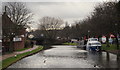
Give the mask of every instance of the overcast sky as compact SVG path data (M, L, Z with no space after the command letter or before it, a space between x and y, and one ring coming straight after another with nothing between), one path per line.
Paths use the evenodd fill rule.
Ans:
M33 17L37 24L38 22L38 20L43 17L46 16L54 17L63 19L66 23L66 20L69 24L73 24L74 21L81 20L85 18L89 15L91 15L89 14L93 11L95 4L96 6L96 2L75 2L77 3L73 2L61 2L57 3L53 2L42 2L36 3L30 2L32 3L27 3L27 5L33 13L34 15Z
M32 27L35 28L37 28L37 24L40 22L38 20L43 17L46 16L54 17L58 18L58 17L62 19L66 22L66 20L69 24L73 24L74 21L81 20L85 18L91 14L92 11L93 13L94 7L98 5L98 3L102 3L103 1L107 1L105 0L33 0L35 1L31 0L17 0L18 3L19 2L26 2L27 7L31 10L34 15L33 17L33 21L36 23L33 23ZM1 2L15 2L16 0L4 0ZM106 0L108 1L110 0Z

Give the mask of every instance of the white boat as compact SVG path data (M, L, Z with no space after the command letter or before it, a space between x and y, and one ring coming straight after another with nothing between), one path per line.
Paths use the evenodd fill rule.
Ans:
M101 49L101 44L98 40L97 38L89 38L87 43L86 48L88 51L100 51Z

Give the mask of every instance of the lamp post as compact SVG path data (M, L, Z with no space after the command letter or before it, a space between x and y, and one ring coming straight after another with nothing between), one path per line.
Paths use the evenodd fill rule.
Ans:
M13 52L14 51L13 40L14 36L15 38L15 33L12 32L12 34L11 32L9 38L10 36L10 51Z
M42 43L45 47L46 40L43 33L39 36L41 36L43 40L43 43Z
M90 30L88 30L88 38L89 40L89 36Z
M117 50L119 50L119 46L118 37L118 25L119 24L115 23L115 36L116 40Z

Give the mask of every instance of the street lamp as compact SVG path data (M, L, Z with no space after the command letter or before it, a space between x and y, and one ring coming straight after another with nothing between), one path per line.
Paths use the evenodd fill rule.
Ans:
M115 23L115 32L117 38L118 30L118 25L119 24Z
M115 34L116 34L115 36L116 40L117 50L119 50L119 46L118 37L118 25L119 24L115 23Z
M90 29L89 31L88 29L88 39L89 37Z
M117 28L118 24L116 22L115 25L115 33L117 37L118 31L118 26Z
M9 33L10 35L9 34L10 42L10 51L13 52L14 51L14 47L13 44L14 46L13 38L15 37L15 33L11 32L13 33Z

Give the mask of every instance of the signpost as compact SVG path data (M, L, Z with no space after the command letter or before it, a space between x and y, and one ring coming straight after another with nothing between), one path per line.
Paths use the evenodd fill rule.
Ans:
M102 36L102 43L106 43L106 36Z

